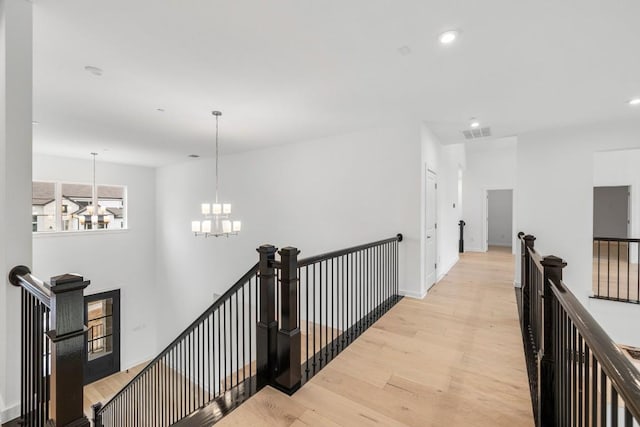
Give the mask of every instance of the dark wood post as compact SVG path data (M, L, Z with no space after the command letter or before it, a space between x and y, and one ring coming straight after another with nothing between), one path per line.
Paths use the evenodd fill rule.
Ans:
M538 388L539 416L538 418L541 422L541 426L554 426L556 419L556 411L554 395L555 393L555 375L554 348L557 328L553 321L553 302L555 298L552 288L551 282L559 285L562 279L563 271L567 264L560 258L553 256L547 256L540 262L544 268L543 305L542 334L543 332L542 347L538 352L539 362L539 381Z
M530 266L531 266L529 248L533 250L534 248L535 237L531 235L527 235L522 238L521 249L521 257L522 262L521 267L521 285L522 329L525 336L529 336L529 330L530 314L532 299L530 294L531 286L529 282L531 277Z
M256 250L259 252L259 286L260 310L256 334L257 346L256 350L257 378L257 383L258 387L272 384L275 374L277 358L277 336L278 324L276 319L275 292L275 271L274 267L275 255L277 248L272 245L263 245Z
M91 406L93 413L93 427L101 427L103 426L102 421L102 417L99 413L103 406L101 402L97 402L99 403L94 404Z
M301 386L301 342L300 329L298 323L298 291L297 287L298 281L298 272L297 257L299 253L298 249L291 247L285 247L279 251L281 258L281 281L280 285L281 307L281 319L277 342L278 354L278 374L276 381L277 387L288 394L292 394Z
M51 397L50 402L51 418L57 427L67 426L80 427L90 426L89 421L84 414L83 405L83 388L84 384L83 361L83 349L86 344L84 318L84 299L83 290L91 283L84 280L82 276L71 274L51 277L51 329L48 333L51 343L51 368L50 389Z

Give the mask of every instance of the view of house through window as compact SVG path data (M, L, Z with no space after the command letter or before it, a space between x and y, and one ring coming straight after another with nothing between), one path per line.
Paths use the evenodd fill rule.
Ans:
M92 186L88 184L80 184L45 182L33 182L32 199L32 232L77 231L97 229L122 229L126 228L125 215L125 198L126 188L122 186L97 185L97 212L94 212L92 196Z
M87 307L88 313L88 325L87 352L89 361L105 356L111 353L113 349L113 299L109 298L101 300L90 302Z

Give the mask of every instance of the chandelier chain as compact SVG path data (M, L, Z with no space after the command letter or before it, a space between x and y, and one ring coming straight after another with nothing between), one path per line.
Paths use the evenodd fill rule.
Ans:
M218 125L219 115L216 115L216 148L215 153L216 163L215 167L216 171L216 177L215 198L215 202L218 203L218 199L219 179L218 161L219 155L219 139L218 141L219 136L218 134L219 130Z

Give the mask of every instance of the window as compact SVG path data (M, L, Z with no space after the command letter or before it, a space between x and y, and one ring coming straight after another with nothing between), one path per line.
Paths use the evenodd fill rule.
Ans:
M73 231L80 231L102 229L110 230L126 228L126 186L97 185L97 212L94 213L92 184L42 182L33 182L32 213L32 232Z

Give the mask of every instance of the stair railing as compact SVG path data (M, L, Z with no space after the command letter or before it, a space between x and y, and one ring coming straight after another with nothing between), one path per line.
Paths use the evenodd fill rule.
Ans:
M521 263L521 322L536 426L630 426L637 425L640 420L640 372L579 301L562 280L562 272L567 264L560 258L553 256L542 257L534 248L535 237L519 232Z
M594 237L594 271L593 298L640 304L640 239L605 237Z
M298 260L299 249L286 247L279 250L270 244L258 248L259 262L255 265L110 400L104 405L94 404L94 426L152 425L157 426L200 424L208 425L218 420L244 400L268 384L290 395L336 356L398 301L399 246L402 234L392 238L304 259ZM303 328L305 341L302 347Z

